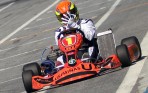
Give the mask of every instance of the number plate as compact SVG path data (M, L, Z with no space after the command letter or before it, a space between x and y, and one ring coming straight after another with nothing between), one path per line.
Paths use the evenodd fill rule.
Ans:
M76 36L75 35L71 35L69 36L68 36L64 38L63 37L62 44L65 46L71 46L75 44L76 42Z

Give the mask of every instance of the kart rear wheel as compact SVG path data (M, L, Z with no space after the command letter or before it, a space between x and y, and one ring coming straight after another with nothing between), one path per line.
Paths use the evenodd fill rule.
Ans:
M127 46L123 44L124 45L120 45L116 47L116 52L119 59L122 65L122 67L127 67L131 65L132 63L130 59L130 57Z
M27 64L23 66L23 71L31 70L35 76L37 75L41 75L41 68L38 63L34 62L34 63Z
M137 38L138 37L132 36L127 38L122 39L121 44L124 44L128 46L132 44L133 44L137 45L138 49L138 55L139 55L138 59L140 59L142 55L140 44Z
M28 71L23 71L22 74L22 78L25 89L27 92L28 93L34 92L34 90L32 88L32 80L33 72L30 70L26 70Z

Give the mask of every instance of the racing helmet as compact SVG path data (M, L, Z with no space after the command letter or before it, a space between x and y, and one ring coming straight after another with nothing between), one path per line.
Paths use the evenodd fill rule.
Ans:
M60 23L62 24L62 19L60 18L64 17L63 14L67 14L68 11L70 14L74 14L75 16L74 20L75 19L76 22L79 18L79 13L75 4L68 0L64 0L60 2L56 7L56 9L55 14Z

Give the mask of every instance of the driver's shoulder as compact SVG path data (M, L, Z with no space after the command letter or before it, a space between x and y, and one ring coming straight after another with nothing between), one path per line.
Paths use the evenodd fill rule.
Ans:
M85 19L81 18L78 23L81 24L93 23L93 20L91 19Z

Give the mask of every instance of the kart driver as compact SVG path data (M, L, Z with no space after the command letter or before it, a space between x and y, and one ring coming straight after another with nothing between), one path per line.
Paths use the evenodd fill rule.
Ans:
M68 0L64 0L62 1L57 5L56 9L55 14L58 20L61 24L62 26L58 28L55 32L55 41L58 46L58 38L57 38L60 32L64 31L71 28L79 29L84 32L84 34L86 39L83 43L88 45L88 51L90 58L94 58L96 59L98 55L99 50L98 49L97 41L95 31L96 33L96 29L92 20L90 19L85 19L79 18L79 13L75 4ZM61 66L64 66L64 60L63 56L61 56L57 58L57 62L60 62ZM80 53L84 54L81 52L80 52ZM41 63L44 64L44 63L45 62Z

